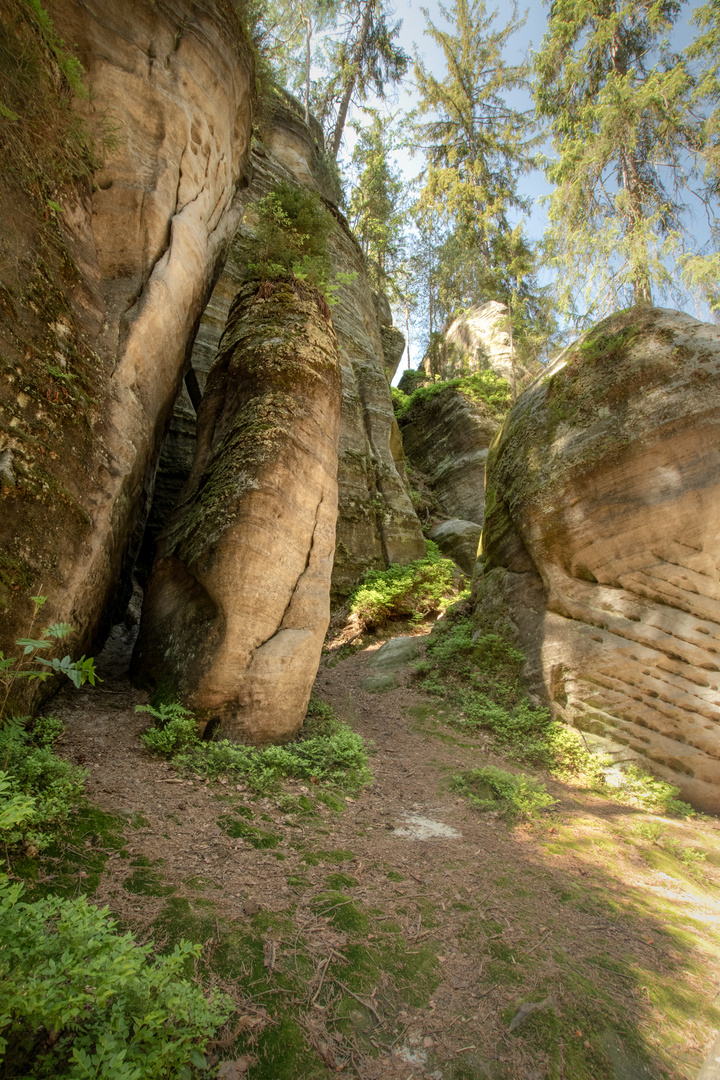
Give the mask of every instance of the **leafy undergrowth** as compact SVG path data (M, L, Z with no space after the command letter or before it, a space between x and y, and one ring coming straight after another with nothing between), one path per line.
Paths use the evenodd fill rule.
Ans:
M141 737L147 750L167 757L178 770L205 777L231 779L244 782L254 792L265 792L277 787L282 779L295 779L328 785L345 791L356 792L371 781L367 752L361 736L339 720L329 705L313 697L310 703L301 734L294 742L260 748L226 741L200 741L195 720L189 711L177 704L137 706L137 711L150 712L156 725Z
M37 717L33 720L26 718L9 718L0 729L0 839L6 846L23 843L29 850L37 852L51 843L51 829L65 820L70 812L82 799L84 771L61 759L54 751L53 744L62 733L62 724L52 718Z
M368 570L348 599L351 622L357 631L366 631L381 627L392 619L407 618L414 622L420 622L429 615L441 613L458 600L465 583L452 560L443 557L435 543L426 540L427 553L425 558L402 565L394 564L385 570Z
M433 631L427 646L426 659L414 667L423 689L453 705L453 724L468 730L486 730L492 733L500 747L514 760L548 770L559 778L609 795L617 801L649 811L684 816L693 815L692 807L678 799L678 789L630 764L621 771L613 766L612 758L589 752L581 733L552 719L549 710L532 705L520 679L524 654L498 632L476 633L472 618L460 612L451 612Z
M206 994L187 977L188 961L199 958L201 946L178 940L167 957L156 956L151 945L138 945L131 933L119 934L107 911L89 903L110 854L123 848L122 829L128 824L87 805L83 796L84 772L56 755L52 744L62 735L62 724L51 718L9 718L0 730L0 838L3 842L8 873L0 873L0 1065L3 1077L72 1080L90 1077L125 1080L166 1077L190 1078L192 1067L203 1067L206 1042L230 1014L230 1002L219 993ZM76 897L81 878L84 897Z
M0 961L4 975L0 997L0 1057L4 1077L64 1078L105 1077L120 1080L190 1076L190 1065L205 1067L203 1051L210 1033L229 1018L232 1003L220 993L207 996L183 976L188 960L200 957L201 947L181 940L166 957L153 956L152 946L139 946L130 934L118 935L113 919L83 898L73 900L51 895L31 903L23 899L23 887L0 877Z

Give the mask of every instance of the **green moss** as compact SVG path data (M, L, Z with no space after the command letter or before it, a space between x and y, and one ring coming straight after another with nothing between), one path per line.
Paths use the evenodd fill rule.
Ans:
M358 880L350 875L341 872L328 874L325 880L329 888L335 890L341 890L347 888L353 887L358 885Z
M54 832L51 842L43 852L41 863L36 856L32 858L19 852L9 854L12 871L28 883L27 897L32 901L50 894L71 897L78 893L78 879L82 880L82 892L88 896L93 896L99 886L101 874L111 854L122 851L124 842L123 831L127 823L118 816L109 814L84 802ZM44 870L44 876L51 870L51 879L40 880L38 871L40 864Z
M137 870L123 881L123 886L126 891L133 894L155 897L169 896L176 890L172 887L164 884L162 876L157 872L148 868L143 868Z
M217 824L229 837L246 839L255 849L266 849L278 847L280 837L275 834L258 828L249 824L246 820L229 816L219 818Z
M335 1074L308 1049L302 1029L294 1019L286 1016L266 1028L258 1036L254 1050L256 1061L252 1069L253 1080L296 1080L301 1077L311 1080L323 1080Z
M352 898L334 888L314 897L312 901L313 908L319 916L327 917L338 929L358 933L366 933L368 929L368 917L355 902Z

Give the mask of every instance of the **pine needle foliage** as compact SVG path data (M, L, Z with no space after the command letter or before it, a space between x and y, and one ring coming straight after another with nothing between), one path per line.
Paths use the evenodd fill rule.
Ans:
M440 79L416 56L414 70L420 100L408 124L414 145L421 149L426 161L424 181L413 211L421 236L430 234L432 250L431 259L420 257L422 274L433 278L429 334L465 309L486 299L498 299L509 306L515 339L521 341L531 327L548 321L550 305L536 281L536 256L518 220L529 210L529 202L519 193L519 177L533 166L535 141L533 116L512 106L510 94L527 86L529 67L510 63L504 58L511 38L525 25L514 4L503 21L487 11L484 0L454 0L449 8L439 4L439 12L449 29L435 24L425 8L426 35L442 50L446 72Z
M682 4L677 0L557 0L550 9L548 29L534 61L536 110L549 122L555 156L547 164L548 177L556 187L548 202L549 230L547 238L552 265L558 270L558 293L566 311L573 308L573 293L584 289L585 305L597 315L635 303L652 303L654 294L677 294L676 281L693 244L686 228L690 185L697 179L696 156L702 145L702 126L693 104L693 80L684 59L672 51L667 40L679 16Z

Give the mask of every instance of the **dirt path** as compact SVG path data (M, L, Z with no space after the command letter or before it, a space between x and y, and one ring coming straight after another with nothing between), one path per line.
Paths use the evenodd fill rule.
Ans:
M124 841L104 849L100 835L84 842L108 855L94 899L116 911L123 924L164 947L181 936L205 942L204 977L232 993L238 1012L213 1052L226 1078L306 1080L340 1071L368 1080L493 1078L591 1080L695 1076L720 1017L712 1002L720 986L717 822L661 820L559 784L547 783L560 802L532 823L510 826L495 816L478 814L448 789L449 778L461 769L503 762L487 736L461 737L431 699L406 684L379 694L362 689L372 649L320 668L316 692L373 745L373 784L356 799L329 797L315 787L288 782L282 795L259 799L234 785L185 779L143 750L138 736L148 722L132 710L141 697L120 677L64 698L56 712L67 721L62 752L89 769L88 796L106 812L123 817ZM688 848L708 855L699 870L682 853Z

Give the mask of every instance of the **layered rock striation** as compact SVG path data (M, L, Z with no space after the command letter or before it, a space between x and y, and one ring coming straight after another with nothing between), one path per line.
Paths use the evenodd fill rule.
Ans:
M289 281L244 283L232 304L216 360L209 373L198 416L195 457L188 482L158 542L158 550L148 585L133 665L141 681L189 704L201 720L219 722L221 736L252 743L281 742L295 735L304 718L329 619L329 600L337 508L337 448L341 403L341 379L336 338L326 302L314 289Z
M477 585L477 615L487 626L488 618L509 616L528 655L528 674L559 717L596 736L624 760L637 759L674 784L697 806L714 812L720 809L720 571L720 330L679 312L641 308L606 319L569 348L518 400L491 449L487 469L485 524L482 539L483 572Z

